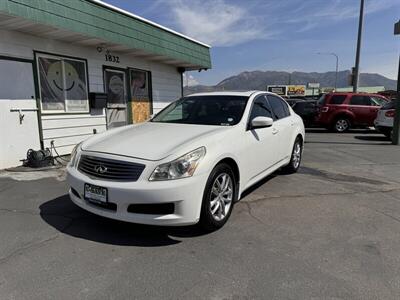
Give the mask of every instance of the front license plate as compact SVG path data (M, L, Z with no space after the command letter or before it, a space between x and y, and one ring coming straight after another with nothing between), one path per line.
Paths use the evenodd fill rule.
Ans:
M107 188L102 187L89 184L86 183L84 187L84 198L89 201L100 203L107 203Z

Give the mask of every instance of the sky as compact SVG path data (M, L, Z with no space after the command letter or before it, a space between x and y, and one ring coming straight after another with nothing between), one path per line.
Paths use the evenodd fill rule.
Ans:
M104 0L106 2L126 10L203 42L211 45L212 70L188 73L189 85L199 84L214 85L226 78L244 71L262 70L317 72L335 71L335 56L317 53L336 53L339 58L339 70L350 70L354 65L360 0L188 0ZM400 46L400 36L393 35L394 25L400 18L400 0L365 0L365 12L360 64L360 72L377 73L396 80L398 70Z

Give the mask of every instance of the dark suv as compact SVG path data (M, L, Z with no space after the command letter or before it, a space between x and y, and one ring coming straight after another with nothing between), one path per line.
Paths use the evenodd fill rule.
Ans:
M318 102L318 113L316 119L316 123L322 126L335 131L336 132L344 132L353 127L366 127L373 126L378 111L382 105L386 104L389 100L380 95L365 93L330 93L322 96Z

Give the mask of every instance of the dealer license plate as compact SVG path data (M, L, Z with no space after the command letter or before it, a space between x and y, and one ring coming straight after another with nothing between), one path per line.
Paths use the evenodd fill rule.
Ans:
M107 203L107 188L102 187L89 184L86 183L84 187L84 198L89 201L100 203Z

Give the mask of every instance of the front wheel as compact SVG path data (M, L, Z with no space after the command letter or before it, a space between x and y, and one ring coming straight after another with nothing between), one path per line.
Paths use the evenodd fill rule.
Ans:
M283 168L283 170L287 173L296 173L298 170L300 166L301 162L303 149L303 145L302 141L300 137L297 137L294 144L291 156L291 159L288 165Z
M338 133L342 133L348 131L350 128L351 124L349 119L344 117L338 117L340 118L336 119L333 125L333 130Z
M209 177L205 188L199 225L207 231L213 231L219 229L226 223L229 218L233 208L233 206L237 196L237 189L234 175L230 166L226 164L219 164L214 168Z

